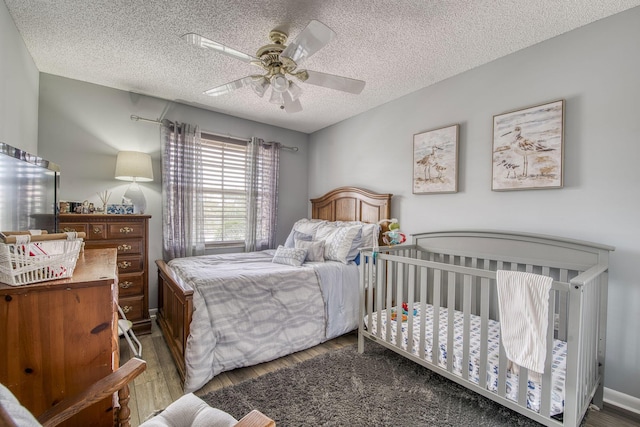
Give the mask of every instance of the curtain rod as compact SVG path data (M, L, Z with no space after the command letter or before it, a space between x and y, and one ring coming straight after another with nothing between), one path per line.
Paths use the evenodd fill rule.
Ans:
M149 119L145 118L135 115L131 115L130 118L133 121L141 121L158 124L161 124L162 122L158 120ZM235 137L230 135L226 135L218 134L210 132L203 132L211 135L221 137L242 141L249 142L250 140L246 138ZM298 147L293 147L282 145L279 146L283 149L289 150L294 152L298 152ZM268 142L271 143L273 142Z

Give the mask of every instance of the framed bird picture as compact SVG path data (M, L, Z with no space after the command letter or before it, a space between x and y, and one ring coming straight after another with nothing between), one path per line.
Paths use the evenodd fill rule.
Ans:
M492 190L496 191L534 189L563 188L564 128L564 100L556 101L494 116L493 125L493 143Z
M458 156L459 134L459 124L449 126L413 135L413 194L442 193L453 193L458 191Z

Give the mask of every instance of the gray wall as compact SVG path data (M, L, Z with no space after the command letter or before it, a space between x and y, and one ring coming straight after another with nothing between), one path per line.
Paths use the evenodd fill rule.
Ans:
M3 1L0 1L0 123L0 141L37 155L38 119L38 105L39 73Z
M392 213L400 219L401 228L408 233L452 229L498 229L543 233L608 244L617 247L611 258L607 341L606 387L640 399L640 334L636 331L640 321L640 275L635 269L640 260L640 176L639 172L640 150L640 84L638 80L640 65L640 8L635 8L516 53L414 93L310 135L309 197L317 197L335 186L356 185L382 192L393 192ZM565 184L564 189L499 192L491 192L492 126L493 115L558 99L566 99ZM459 163L459 192L455 194L412 195L412 134L456 123L461 124Z
M308 135L201 109L43 73L40 77L39 155L61 165L61 200L76 201L87 200L100 205L97 193L106 190L112 191L110 203L119 203L129 183L114 179L116 155L121 150L143 151L152 155L154 171L154 182L140 184L147 199L148 213L153 216L150 222L150 284L149 307L157 308L157 277L153 260L162 258L160 136L159 125L129 120L132 114L151 119L164 118L196 124L203 130L241 137L257 136L267 141L279 141L285 145L299 147L299 152L282 150L281 157L279 211L277 240L283 244L294 221L306 215L308 206L307 186L308 154Z

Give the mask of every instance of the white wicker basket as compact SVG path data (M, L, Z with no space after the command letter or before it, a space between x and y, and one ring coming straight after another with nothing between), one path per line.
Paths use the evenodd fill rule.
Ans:
M0 282L15 286L24 285L44 281L67 278L72 276L82 244L84 240L76 238L67 240L52 240L36 242L8 244L0 242Z

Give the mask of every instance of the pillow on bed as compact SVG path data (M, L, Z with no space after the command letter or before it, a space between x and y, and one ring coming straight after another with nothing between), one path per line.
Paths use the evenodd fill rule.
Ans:
M378 235L378 225L376 224L362 223L362 229L360 233L358 233L352 244L351 248L347 256L347 261L355 261L359 254L359 248L366 247L373 247L377 241Z
M336 221L335 224L339 226L360 225L362 226L362 242L360 247L373 247L377 240L379 232L379 225L371 223L367 223L358 221Z
M347 257L350 251L354 240L359 232L361 232L362 226L358 225L348 226L337 226L333 224L324 224L319 226L316 235L316 240L325 240L324 258L327 260L332 260L341 262L347 264L349 261Z
M294 248L295 246L295 242L299 240L302 241L312 241L313 239L313 235L304 233L300 231L293 229L292 230L284 245L285 248Z
M313 241L295 240L295 247L298 248L306 249L307 253L305 261L314 262L324 262L324 250L325 242L322 240L317 241Z
M285 242L285 247L291 248L295 247L295 232L302 233L313 236L312 238L307 240L312 240L315 235L317 228L322 224L327 223L327 220L313 219L308 219L304 218L297 221L294 224L290 233Z
M272 260L273 263L276 263L294 266L301 266L304 262L307 255L307 250L302 248L285 248L284 246L280 245L277 249L275 254Z

